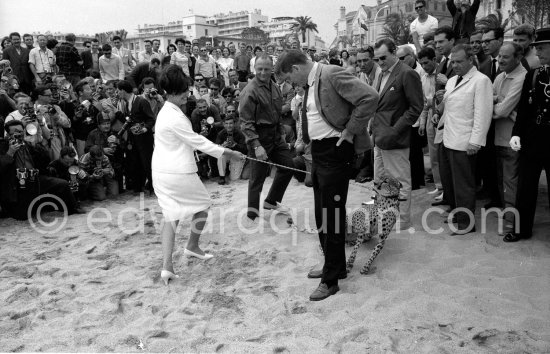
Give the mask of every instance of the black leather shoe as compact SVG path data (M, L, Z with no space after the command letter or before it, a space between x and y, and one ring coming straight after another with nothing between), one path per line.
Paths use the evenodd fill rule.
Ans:
M449 205L449 203L445 200L444 199L440 201L433 202L431 205L434 206Z
M504 242L516 242L523 239L528 239L531 237L525 237L520 234L513 233L509 233L505 235L503 239Z
M307 275L308 278L313 279L321 278L322 276L322 270L311 270ZM347 277L347 272L339 275L338 279L346 279Z
M324 283L321 283L318 287L310 296L310 301L320 301L325 299L332 295L333 295L339 291L339 287L336 285L329 287Z

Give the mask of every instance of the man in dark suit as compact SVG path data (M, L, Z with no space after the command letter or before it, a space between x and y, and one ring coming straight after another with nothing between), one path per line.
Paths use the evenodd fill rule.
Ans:
M137 89L141 83L144 78L149 77L153 78L155 82L155 86L157 85L158 77L159 76L158 72L160 65L160 60L157 58L152 58L150 62L144 62L137 64L129 75L128 80L134 88L134 92L137 93Z
M306 87L301 114L302 139L307 145L311 140L312 166L312 177L314 192L316 224L318 228L320 242L325 256L325 262L322 271L310 271L308 278L321 278L321 282L316 290L310 295L310 300L315 301L322 300L338 292L338 279L346 278L345 239L346 205L349 182L349 175L354 155L364 153L371 145L366 130L367 125L376 110L378 95L374 89L350 73L335 65L326 65L310 61L306 53L299 50L290 50L278 57L274 75L283 80L290 79L294 84Z
M410 214L411 198L411 172L409 159L411 128L422 112L424 101L421 81L417 72L402 62L396 55L396 47L392 39L382 39L375 44L373 60L379 64L382 71L379 81L375 84L380 96L375 116L371 124L372 135L374 140L374 181L378 181L385 175L389 175L397 179L402 185L400 193L400 229L409 229L412 225Z
M96 39L91 40L91 49L83 51L81 54L81 57L83 61L83 68L87 76L90 76L91 71L95 71L99 72L99 59L103 54L101 49L99 45L99 41Z
M487 143L479 152L477 162L478 179L482 179L483 185L482 194L487 194L489 201L484 208L501 207L502 203L498 187L498 182L496 160L496 152L494 143L495 131L495 123L493 120L487 134ZM504 32L502 28L489 28L484 31L481 42L484 53L489 59L479 66L479 71L490 78L491 82L494 82L496 76L502 72L499 66L498 58L500 49L503 43L504 36Z
M517 109L517 115L510 142L511 148L515 151L519 151L519 173L516 205L519 215L516 219L516 232L507 234L504 238L504 242L516 242L522 239L527 239L532 236L539 186L540 175L544 168L546 175L547 183L550 182L550 95L548 89L550 82L550 27L536 30L536 40L531 44L536 47L536 52L542 66L539 68L530 70L527 74L524 81L520 100ZM541 235L548 236L547 227Z
M20 85L22 91L29 94L32 89L32 82L33 76L29 66L29 49L21 47L21 38L19 33L15 32L10 34L12 45L4 50L3 55L3 60L9 60L14 75L18 78Z
M145 187L151 195L153 191L151 172L151 163L153 151L153 135L152 130L155 123L155 117L151 109L149 102L144 98L134 94L132 85L128 81L122 80L117 85L119 97L126 102L124 107L126 116L130 118L132 122L129 127L128 136L127 152L129 172L132 176L133 184L133 188L135 192L142 192L145 181L148 180Z

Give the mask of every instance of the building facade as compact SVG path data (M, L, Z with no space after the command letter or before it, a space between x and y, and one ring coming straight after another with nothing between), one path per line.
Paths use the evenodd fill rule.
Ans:
M374 44L381 37L387 16L391 13L398 13L405 18L412 20L417 17L414 0L391 0L383 2L378 0L376 5L372 6L361 5L357 11L346 13L345 7L340 7L340 16L337 22L334 26L336 31L336 36L331 45L340 49L370 45ZM436 17L439 21L439 25L451 25L452 18L446 7L446 1L442 0L439 1L427 0L426 5L427 11L431 16ZM365 30L361 24L365 25L368 30Z
M320 37L316 36L315 32L310 30L307 31L305 36L306 40L304 42L301 33L295 34L291 27L296 22L293 17L287 17L279 17L273 18L269 21L261 24L257 27L259 28L268 34L270 42L281 45L284 43L289 41L290 37L297 37L301 45L310 47L311 46L319 47L324 44Z
M232 37L239 36L246 27L255 27L263 23L268 21L268 17L263 15L259 9L256 9L252 12L246 11L223 13L216 14L208 18L208 21L215 23L218 27L218 36L223 37Z

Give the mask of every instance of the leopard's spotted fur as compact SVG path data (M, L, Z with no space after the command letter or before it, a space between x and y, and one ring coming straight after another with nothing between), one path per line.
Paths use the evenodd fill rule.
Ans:
M351 217L348 218L348 225L351 226L351 235L357 237L354 242L354 246L346 265L347 272L351 271L358 249L363 242L369 240L378 233L380 240L375 247L369 259L360 272L362 275L368 273L371 265L382 249L388 236L395 224L399 215L399 195L401 183L392 177L388 176L382 179L381 182L375 184L375 190L377 197L373 205L365 205L352 213Z

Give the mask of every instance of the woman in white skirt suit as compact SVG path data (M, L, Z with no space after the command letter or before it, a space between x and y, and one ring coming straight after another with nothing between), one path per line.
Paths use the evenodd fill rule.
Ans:
M186 103L189 94L187 78L180 66L170 65L163 69L159 85L167 92L167 99L157 118L155 126L155 145L152 161L152 168L153 184L165 221L161 232L163 253L163 269L161 273L162 280L168 285L169 280L179 277L174 273L172 259L176 230L180 220L188 215L192 215L191 235L184 251L184 255L205 259L213 258L211 254L205 254L198 245L199 239L208 215L208 210L211 204L210 197L206 189L197 175L197 167L194 155L194 150L199 150L219 159L223 154L225 158L244 159L243 153L224 148L211 142L205 137L194 132L190 121L178 107Z

